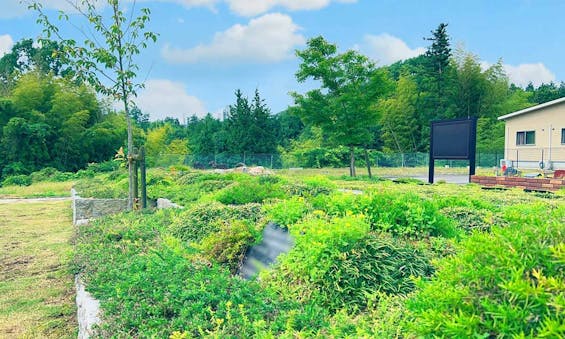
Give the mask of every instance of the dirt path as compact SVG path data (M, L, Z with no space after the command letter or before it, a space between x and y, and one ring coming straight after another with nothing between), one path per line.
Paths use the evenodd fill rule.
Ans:
M69 268L69 261L72 248L71 239L74 233L69 198L38 198L36 199L0 199L0 338L69 338L76 337L76 329L73 278Z

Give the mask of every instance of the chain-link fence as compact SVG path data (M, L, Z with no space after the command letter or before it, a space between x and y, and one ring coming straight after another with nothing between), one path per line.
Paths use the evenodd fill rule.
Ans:
M306 156L302 158L294 155L291 161L287 160L283 154L258 154L244 153L242 154L181 155L175 154L162 154L158 156L148 157L148 166L153 167L168 167L178 165L188 166L197 169L218 169L233 168L241 165L250 166L260 166L273 169L286 169L296 167L308 168L327 167L349 167L349 161L348 154L341 157L332 156L330 161L320 161ZM427 167L429 163L429 153L388 153L371 150L368 154L371 166L396 168L409 167ZM478 167L494 167L499 165L501 159L505 158L503 150L490 152L477 152L476 163ZM469 165L468 161L462 160L436 160L435 165L441 167L465 167ZM364 154L356 154L356 166L366 166ZM325 156L322 152L319 157L323 158Z

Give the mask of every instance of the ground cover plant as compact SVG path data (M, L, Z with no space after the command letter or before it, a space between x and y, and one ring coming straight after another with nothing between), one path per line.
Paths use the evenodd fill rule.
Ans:
M75 270L83 274L90 291L102 301L105 318L97 333L102 336L191 338L196 337L322 337L528 336L560 337L564 335L563 245L565 238L565 205L561 192L550 199L518 191L486 191L475 185L396 183L380 180L346 180L339 176L301 175L253 176L236 173L223 174L183 169L150 171L151 190L180 203L184 209L118 215L100 220L88 227L80 227L75 258ZM294 240L294 248L279 257L276 264L249 281L237 277L237 270L248 248L261 241L261 231L271 220L288 229ZM108 173L82 181L85 188L98 180L106 181Z

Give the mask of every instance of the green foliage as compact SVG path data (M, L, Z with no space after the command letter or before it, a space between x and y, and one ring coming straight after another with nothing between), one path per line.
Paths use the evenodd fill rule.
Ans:
M365 56L351 50L341 54L337 53L337 46L327 42L322 36L310 39L307 43L307 48L296 53L302 61L295 76L300 83L309 79L320 81L320 88L310 91L303 95L293 93L295 104L291 111L300 117L305 125L312 125L320 128L323 135L331 145L347 146L351 153L351 165L350 170L351 176L355 176L354 147L367 145L372 143L374 137L372 128L377 125L378 112L375 108L373 103L381 96L388 92L390 85L387 73L377 69L373 63Z
M12 185L23 186L30 186L32 183L32 179L30 176L26 175L13 175L15 176L10 176L6 178L2 181L2 186L8 186Z
M424 255L410 246L384 234L369 233L369 224L361 217L353 215L329 220L317 218L307 220L290 227L296 242L295 247L282 260L277 270L262 277L269 284L276 286L282 290L314 301L333 311L345 308L351 311L357 311L365 309L375 295L380 293L389 294L406 294L414 289L413 277L430 275L434 270Z
M237 173L223 174L181 170L150 170L149 181L164 192L194 191L195 200L184 209L112 216L79 229L74 269L82 273L91 292L102 301L105 317L97 336L176 337L418 337L439 336L462 337L494 335L562 337L564 265L563 226L565 212L560 199L544 199L518 191L496 192L484 191L475 186L429 185L399 185L389 182L331 180L325 177L283 178L276 176L253 177ZM258 281L246 281L230 275L237 270L247 248L259 240L264 225L271 220L288 225L295 247L278 258L274 266L261 272ZM245 205L225 205L213 200L223 191L237 185L245 187L250 184L283 187L287 194L281 198ZM124 172L115 171L84 180L96 187L126 186ZM362 187L363 194L336 192L337 188ZM107 185L111 176L116 183ZM46 169L45 176L55 171Z
M131 336L148 337L167 337L175 332L178 337L190 337L213 336L230 337L275 336L284 332L315 330L323 327L326 311L311 305L300 305L295 302L283 300L273 292L262 288L256 283L231 276L228 270L217 265L201 261L191 248L184 246L182 242L168 235L167 226L173 216L170 212L159 212L154 214L127 214L108 218L79 229L78 242L75 258L77 267L88 284L90 292L101 301L104 309L104 321L97 331L97 335L104 337L127 337Z
M303 218L310 209L309 205L301 196L293 196L291 198L268 205L263 206L269 220L283 227L288 227L296 223Z
M284 262L293 274L306 280L316 282L320 281L332 265L333 260L337 258L341 253L353 247L355 242L365 237L369 230L369 225L364 218L357 216L348 216L328 220L321 218L313 218L292 226L290 229L291 233L295 239L295 246L285 259Z
M241 264L248 247L257 241L261 234L254 223L252 223L247 220L240 220L230 219L232 220L220 221L220 227L218 231L209 235L202 239L200 243L193 246L202 251L204 256L209 259L226 265L234 274Z
M247 180L234 184L219 192L216 197L216 200L224 204L230 204L241 205L251 203L260 203L267 199L282 198L286 195L284 193L278 184L269 184L271 183L262 184L255 180Z
M37 183L35 182L49 181L62 182L70 180L74 178L75 176L73 173L61 172L54 168L50 167L46 167L31 174L31 178L32 182Z
M447 217L456 221L458 227L464 230L468 233L475 231L489 231L494 226L505 226L506 223L502 217L496 213L488 210L480 209L471 207L455 206L453 207L446 207L441 209L440 212Z
M319 294L319 287L323 281L334 260L353 247L355 242L365 237L369 230L369 224L360 216L349 216L342 218L336 218L329 220L318 217L305 220L290 227L290 231L295 241L295 246L288 254L284 255L275 271L271 272L264 272L260 279L277 288L279 292L290 297L305 301L315 299Z
M125 198L127 194L125 188L127 184L127 179L123 176L117 180L115 179L111 184L104 177L93 177L93 175L89 177L88 172L84 172L83 179L78 182L74 185L74 188L77 192L79 196L86 198L92 197L95 198ZM84 179L89 178L88 181Z
M352 247L339 256L335 257L325 275L319 280L320 296L322 303L333 310L344 308L352 310L364 309L370 302L372 297L378 293L406 295L415 288L413 277L425 277L433 274L433 268L424 254L416 250L410 246L384 234L370 233L368 236L354 243Z
M422 280L419 284L420 290L407 303L411 316L409 330L418 336L428 336L441 335L459 337L482 336L499 336L558 337L563 335L564 309L563 296L564 276L563 243L565 239L563 228L565 209L561 206L549 211L543 204L525 205L508 208L505 218L511 223L507 228L493 227L490 233L475 233L461 242L455 256L446 258L439 262L437 275L428 284Z
M457 233L451 221L440 213L437 204L432 201L410 193L388 193L380 192L357 196L346 193L337 193L327 196L320 196L313 200L314 207L334 216L343 216L349 213L357 213L365 215L370 223L373 230L385 231L397 236L409 238L420 239L430 236L454 237Z
M251 204L236 206L228 206L215 202L205 203L197 204L181 212L174 220L170 228L172 234L185 241L199 241L222 228L224 222L231 220L249 221L253 226L263 218L263 214L261 210L261 206L257 204Z
M417 151L419 135L417 119L416 107L418 96L416 83L409 77L405 76L401 76L396 85L397 85L395 92L390 98L384 99L379 103L379 110L381 111L382 139L384 143L384 147L399 153L413 152Z

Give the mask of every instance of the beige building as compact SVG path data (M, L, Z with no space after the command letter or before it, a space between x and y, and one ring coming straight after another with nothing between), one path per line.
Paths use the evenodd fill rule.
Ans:
M505 121L505 158L514 168L525 168L565 169L565 97L499 117L498 119Z

